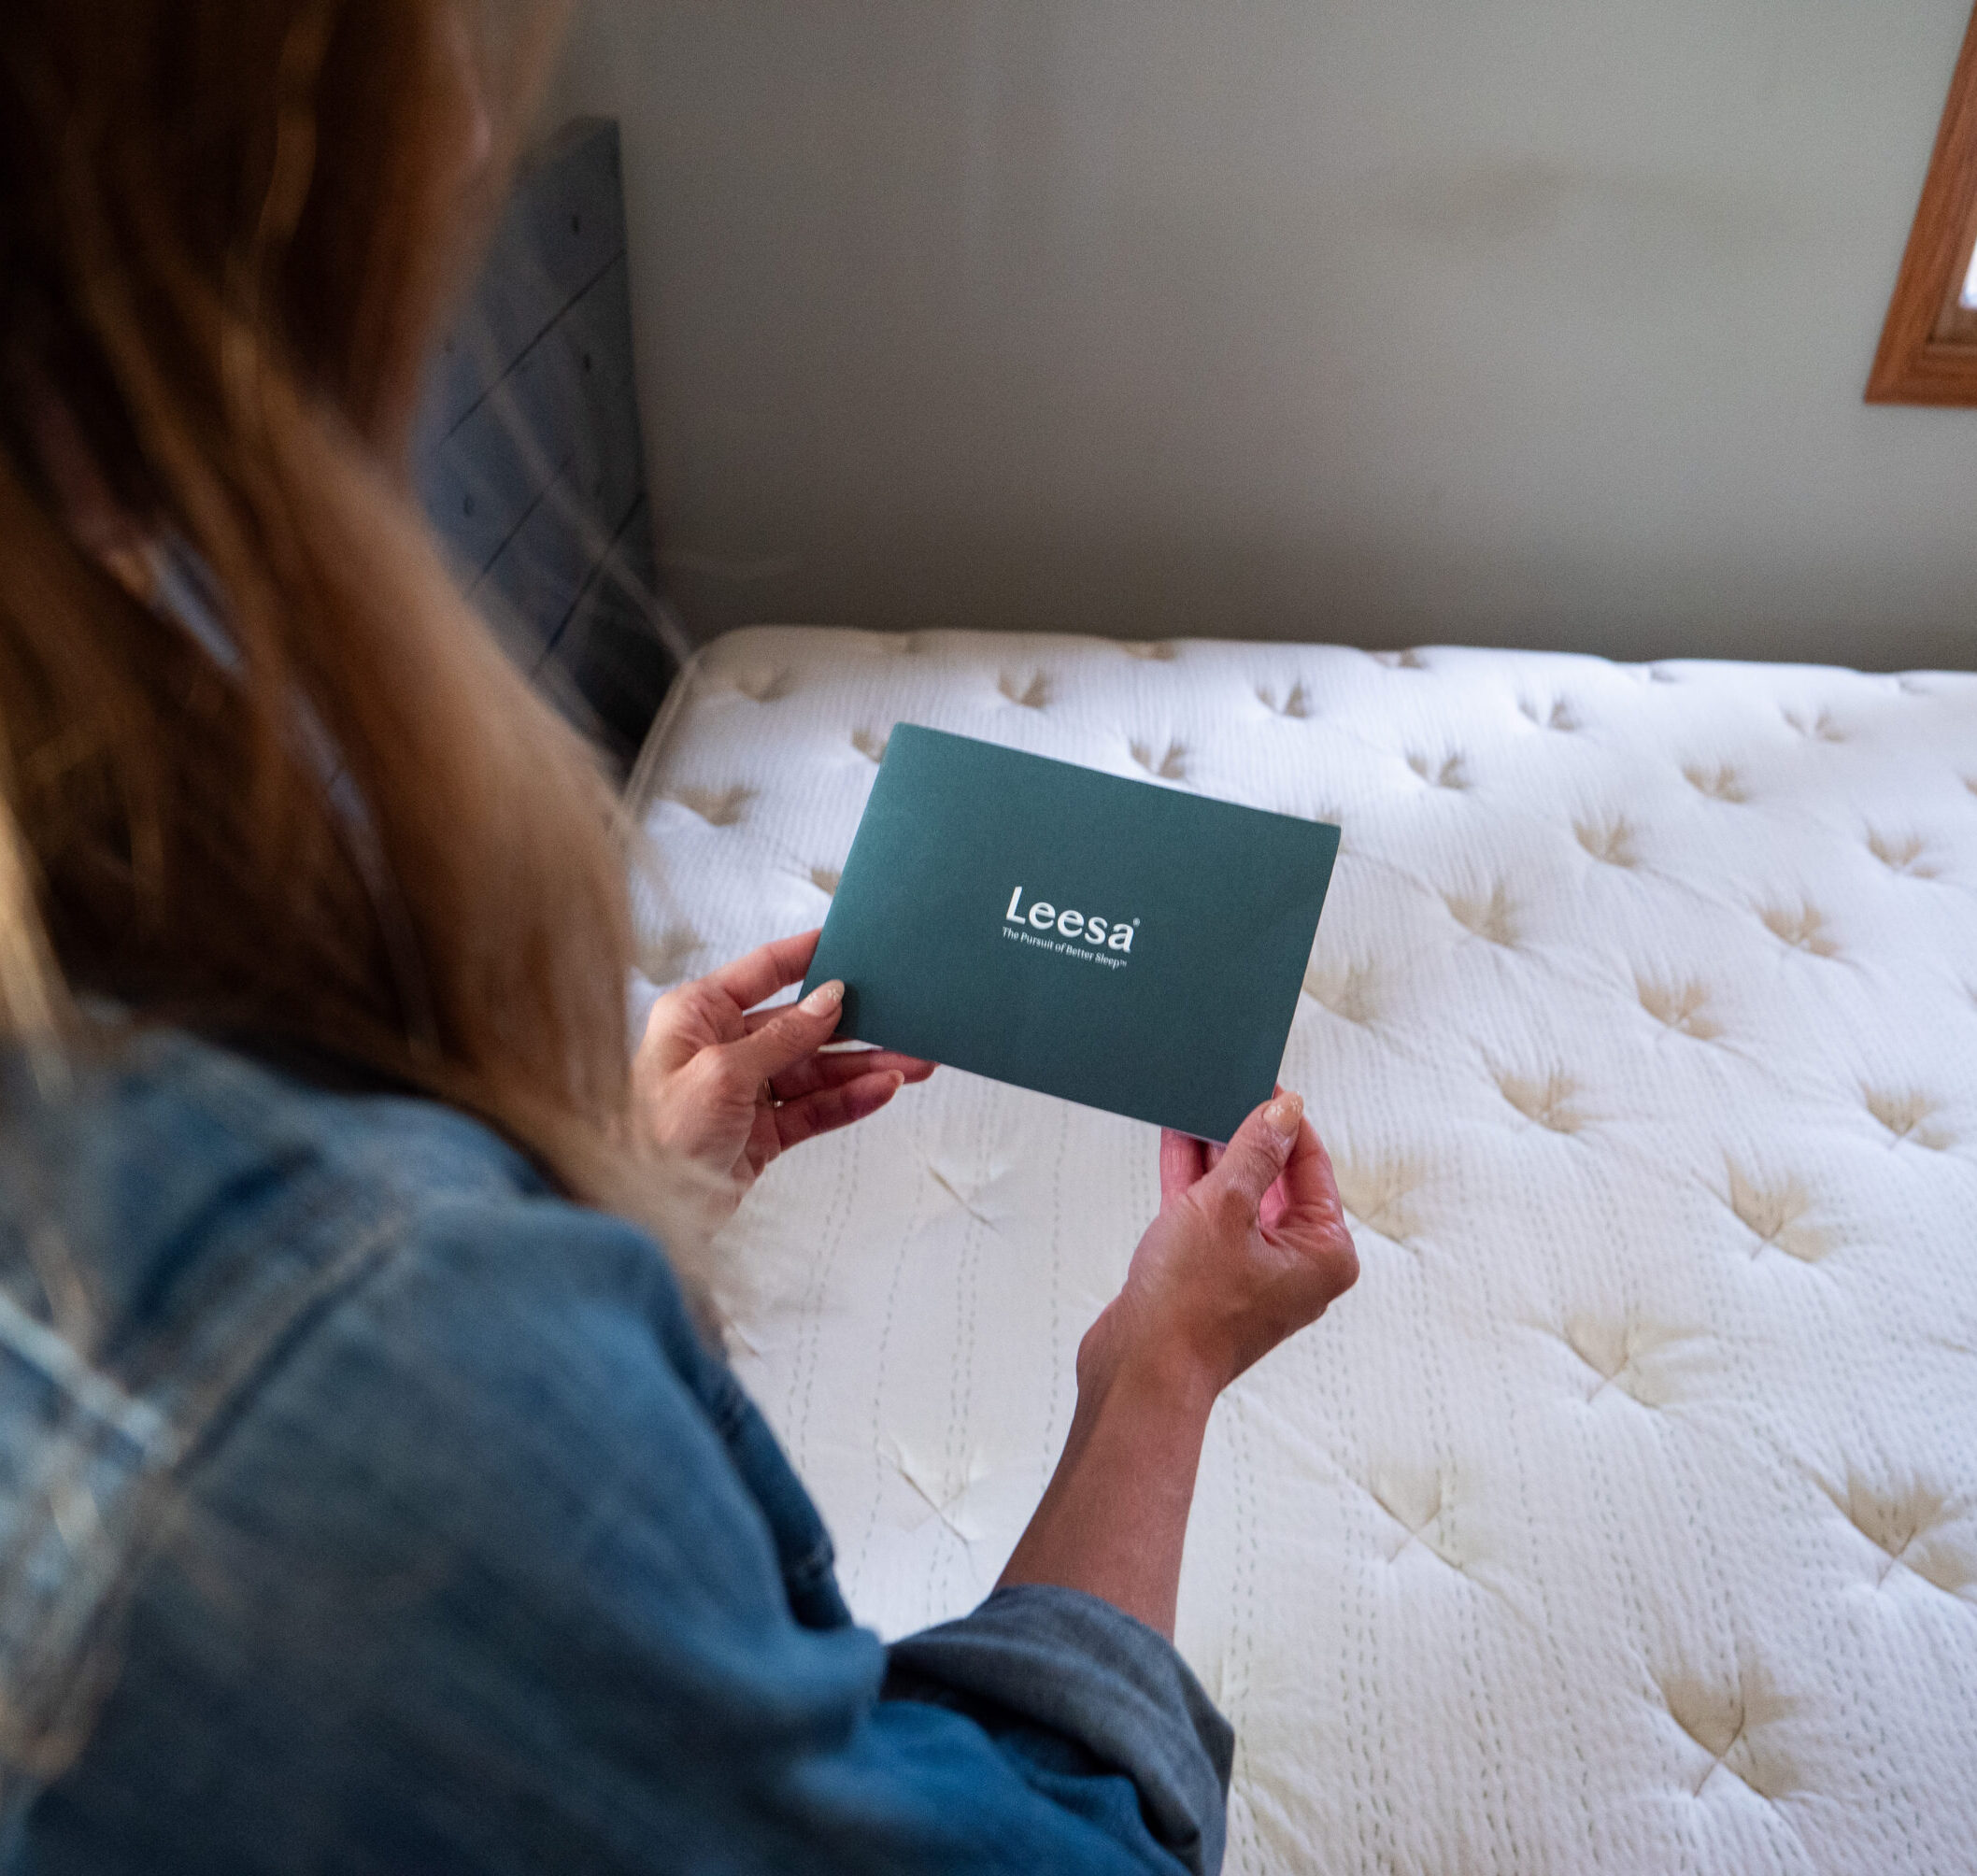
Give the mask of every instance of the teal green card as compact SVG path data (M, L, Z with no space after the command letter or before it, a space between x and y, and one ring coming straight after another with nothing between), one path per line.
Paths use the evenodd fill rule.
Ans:
M1339 829L1110 775L912 724L893 729L804 988L839 977L847 986L840 1038L862 1040L1220 1143L1273 1091L1337 851Z

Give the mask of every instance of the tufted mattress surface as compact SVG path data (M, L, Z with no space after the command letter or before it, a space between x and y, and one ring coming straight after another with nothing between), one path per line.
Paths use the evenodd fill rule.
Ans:
M1345 840L1283 1066L1331 1148L1363 1265L1357 1290L1227 1394L1212 1423L1183 1583L1178 1642L1238 1730L1229 1867L1244 1872L1931 1872L1977 1871L1977 677L1690 662L1631 668L1577 657L1440 648L1376 657L1343 648L774 628L732 633L699 655L642 760L631 798L664 869L639 902L649 974L669 982L822 917L891 724L903 718L1344 827ZM963 1611L989 1588L1067 1430L1074 1348L1157 1205L1156 1138L1146 1128L946 1070L875 1120L779 1161L732 1227L735 1356L833 1525L852 1606L887 1634Z

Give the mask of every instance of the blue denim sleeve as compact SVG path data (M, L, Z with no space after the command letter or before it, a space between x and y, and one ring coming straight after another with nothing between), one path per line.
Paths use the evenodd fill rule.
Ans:
M802 1516L749 1488L747 1449L768 1437L751 1408L727 1428L709 1410L676 1284L649 1242L616 1221L548 1201L462 1199L423 1208L392 1253L315 1310L214 1426L125 1607L121 1670L79 1758L37 1799L5 1860L9 1870L175 1876L195 1870L440 1876L672 1872L1212 1872L1219 1860L1229 1732L1171 1648L1116 1611L1066 1591L1017 1590L890 1651L870 1632L829 1618L835 1589L791 1607Z
M1034 1768L1039 1782L1079 1809L1108 1795L1093 1785L1062 1783L1063 1741L1076 1744L1079 1764L1123 1769L1156 1839L1191 1872L1214 1872L1222 1863L1226 1798L1233 1750L1233 1731L1166 1640L1103 1600L1069 1589L1040 1585L1000 1588L972 1614L905 1639L892 1647L887 1695L925 1700L971 1713Z

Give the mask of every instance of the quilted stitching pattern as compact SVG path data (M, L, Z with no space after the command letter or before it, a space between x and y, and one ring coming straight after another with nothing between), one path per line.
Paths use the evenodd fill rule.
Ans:
M703 652L671 732L648 749L633 794L663 873L638 888L647 957L663 979L822 918L891 724L905 718L1170 786L1342 822L1345 843L1284 1065L1331 1144L1365 1272L1345 1304L1233 1388L1214 1420L1183 1586L1180 1643L1238 1727L1232 1869L1719 1872L1967 1869L1977 1837L1977 677L1680 663L1633 669L1581 658L1434 648L1375 656L1325 647L759 629ZM838 1531L852 1605L889 1633L964 1610L988 1587L1043 1483L1070 1415L1072 1353L1158 1201L1153 1139L1143 1128L948 1072L869 1125L777 1164L732 1229L737 1356Z

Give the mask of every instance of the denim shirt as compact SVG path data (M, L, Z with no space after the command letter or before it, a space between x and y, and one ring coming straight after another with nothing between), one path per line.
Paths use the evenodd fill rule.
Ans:
M846 1613L823 1525L759 1413L696 1333L663 1254L633 1227L558 1199L520 1157L474 1120L428 1101L326 1087L170 1030L62 1079L0 1054L0 1872L384 1872L1214 1871L1220 1864L1231 1734L1169 1644L1105 1602L1057 1587L1004 1589L965 1616L888 1647Z

